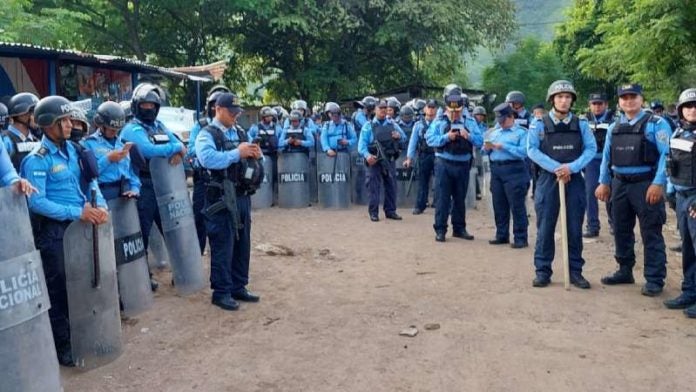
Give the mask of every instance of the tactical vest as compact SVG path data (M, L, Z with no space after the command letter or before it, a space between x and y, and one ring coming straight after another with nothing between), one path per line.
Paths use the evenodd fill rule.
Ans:
M606 112L605 118L602 122L598 122L596 117L592 113L588 114L589 126L592 131L595 138L596 143L597 147L597 152L600 153L603 151L605 144L607 132L611 121L613 120L613 114L610 112Z
M549 157L560 163L569 163L574 161L582 155L584 145L580 128L580 122L578 116L573 116L569 124L562 122L555 124L547 113L542 119L544 126L544 135L540 145L540 150Z
M209 121L208 118L204 117L200 117L198 121L200 128L201 130L209 125Z
M473 145L469 140L459 136L453 141L448 139L448 140L444 146L436 149L436 151L441 153L444 152L454 155L459 155L472 154L473 150ZM445 128L443 134L448 134L451 130L453 124L448 121L448 124ZM455 125L464 127L464 124L455 124Z
M425 136L429 127L432 123L432 121L429 123L424 119L421 120L422 126L419 132L418 138L417 151L421 154L433 154L436 150L427 144L426 138Z
M696 147L696 135L693 130L687 132L683 129L679 127L670 141L670 148L668 168L671 184L687 187L696 187Z
M659 158L659 154L656 144L648 141L645 135L645 130L648 122L656 123L659 119L650 115L646 114L633 125L626 123L620 123L620 118L617 118L612 132L612 142L610 156L611 165L619 167L636 166L655 166Z
M414 122L411 123L411 125L408 125L402 121L401 121L398 123L399 125L406 135L406 140L409 140L411 136L412 132L413 129L416 123Z
M382 151L387 159L397 159L400 153L400 146L398 141L392 138L392 132L396 130L392 122L387 122L380 124L372 122L372 130L374 139L380 146ZM378 151L369 151L370 153L379 157Z
M278 146L278 136L276 133L275 123L273 122L267 125L262 122L257 123L258 133L258 137L259 145L262 150L265 154L272 154L277 152Z
M212 181L221 184L224 179L228 179L234 183L237 191L253 194L258 188L262 182L264 177L264 167L261 159L246 158L232 164L225 169L208 169ZM240 128L235 128L239 140L233 141L228 139L220 128L210 124L204 129L213 136L214 143L217 151L229 151L238 148L242 140L248 140L246 132Z
M304 132L304 125L299 128L293 128L291 127L287 129L286 133L286 137L291 138L302 141L305 141L306 139ZM286 152L296 152L309 153L309 148L302 146L294 146L288 143L287 147Z
M346 121L342 121L341 123L337 125L334 122L334 127L336 128L340 127L342 128L341 135L341 139L347 138L348 130L347 123ZM335 150L338 151L347 151L348 149L348 145L342 145L337 142L339 141L337 141ZM334 121L330 121L325 124L327 134L328 136L328 131L330 126L333 122Z
M520 117L518 113L514 112L513 116L515 120L515 124L526 129L528 129L531 121L531 114L527 111L526 111L524 116Z
M23 141L16 135L12 132L8 130L4 132L4 135L10 139L12 143L13 147L13 151L10 157L12 164L19 173L21 163L24 158L36 147L42 143L39 141Z

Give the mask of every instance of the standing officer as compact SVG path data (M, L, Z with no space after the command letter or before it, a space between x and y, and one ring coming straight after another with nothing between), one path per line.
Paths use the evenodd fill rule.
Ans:
M393 97L388 97L387 99L386 97L387 105L387 117L392 119L397 122L401 107L401 103L400 102L397 98Z
M466 231L465 200L469 182L470 171L474 148L480 148L482 144L482 136L478 127L473 119L463 115L465 101L459 88L453 88L445 98L446 116L434 122L429 128L426 134L426 139L429 146L436 148L435 174L437 187L436 191L435 218L434 229L436 233L436 241L444 243L447 230L447 221L450 214L454 237L473 241L474 237Z
M301 152L308 153L310 148L315 147L315 140L311 129L304 124L302 112L298 110L293 110L288 118L289 122L288 126L281 131L278 146L279 150L286 152Z
M352 148L357 142L357 137L352 126L349 122L342 118L339 105L333 102L328 102L325 106L325 112L331 119L324 124L321 133L321 147L323 152L332 157L336 156L337 152L346 152Z
M98 183L100 189L106 200L111 200L120 197L137 197L140 192L141 183L131 164L129 153L132 143L125 144L119 137L118 133L125 124L125 113L119 104L107 100L99 106L94 117L94 121L98 128L95 132L88 136L82 143L84 147L94 152L97 159L99 171Z
M481 184L484 173L483 161L483 157L478 149L475 149L474 154L475 162L477 170L476 183L476 200L481 200L482 196ZM481 135L486 135L488 128L486 121L487 114L485 108L481 106L477 106L473 109L472 114L479 128Z
M518 91L510 91L506 97L506 102L512 107L514 111L515 121L516 124L526 129L530 127L532 118L531 114L528 112L524 106L525 100L525 96L522 92Z
M660 100L655 100L650 103L650 108L655 116L662 117L670 127L673 133L677 127L677 123L665 112L665 108L663 104Z
M146 167L139 172L141 183L140 195L138 199L138 212L145 250L148 248L149 234L154 221L158 227L162 231L159 211L156 197L152 181L152 176L149 170L149 159L155 157L167 157L172 165L180 164L187 151L186 148L161 122L156 119L161 103L159 89L155 86L148 83L143 83L135 87L131 104L131 110L135 118L121 130L121 139L124 143L131 142L137 146L146 160ZM158 288L157 282L152 280L153 291Z
M254 140L258 140L260 146L265 157L274 157L277 155L279 136L282 130L276 119L276 112L268 106L262 107L259 113L260 121L252 126L249 131L249 136Z
M656 296L662 292L666 275L666 255L662 227L667 219L663 200L664 188L666 184L666 158L669 152L670 127L661 117L651 115L642 110L643 99L641 86L637 84L628 84L618 87L619 105L623 113L609 128L604 146L599 182L595 194L598 199L605 202L611 199L614 226L615 256L619 269L613 274L602 278L602 283L608 285L635 283L632 271L635 264L634 239L634 228L637 217L644 246L644 274L646 281L641 293L646 296ZM614 176L611 180L610 169Z
M570 282L577 287L589 290L590 284L582 275L583 260L582 226L586 203L585 184L581 171L596 154L596 144L587 122L576 116L570 111L577 97L574 87L569 81L559 80L551 84L547 92L547 100L552 106L551 111L540 121L534 122L533 128L529 130L527 149L529 158L540 167L539 175L534 197L538 231L534 255L536 277L533 282L533 287L544 287L550 284L552 272L551 267L555 252L555 243L554 234L560 208L559 192L558 187L560 182L567 188L566 195L567 227L570 272Z
M425 135L435 118L438 107L437 102L431 98L424 107L424 116L415 125L411 134L409 141L407 153L407 158L404 162L404 166L408 168L413 165L413 161L417 156L418 191L416 203L412 212L415 215L422 214L427 206L429 197L430 183L432 177L434 173L435 151L432 147L428 146Z
M218 85L211 88L206 99L206 109L205 116L201 117L190 131L187 152L185 157L190 163L193 170L193 181L192 204L195 225L198 238L201 255L205 254L204 253L206 242L206 235L205 222L202 210L204 207L206 187L208 176L207 170L201 167L196 155L195 141L201 129L210 124L215 115L215 103L219 95L224 92L231 92L226 86Z
M358 145L358 153L365 158L368 166L367 185L370 195L368 209L371 221L375 222L379 221L378 211L380 198L380 187L384 188L384 210L386 219L401 220L401 216L396 213L396 195L395 162L400 153L400 141L406 139L404 132L393 120L387 117L387 104L386 100L381 100L376 104L375 117L364 125L360 133Z
M512 212L514 241L511 248L524 248L528 246L528 222L525 201L529 179L527 168L525 161L527 154L527 131L515 123L513 110L507 103L502 103L495 108L497 126L484 141L484 149L490 153L491 177L491 183L490 188L492 197L496 229L496 238L488 242L493 245L509 243L510 212Z
M613 119L613 113L608 109L607 98L605 94L601 93L592 93L589 97L590 112L586 113L590 128L593 132L597 147L597 153L584 170L587 198L587 224L582 237L589 238L598 237L600 229L599 212L597 199L593 193L599 184L599 175L604 145L608 128ZM610 202L606 204L609 220L609 225L612 226Z
M318 130L314 123L309 116L309 109L306 101L302 100L295 100L291 105L291 111L298 111L301 115L301 124L302 128L309 130L313 136L313 137L317 134ZM283 129L289 128L291 119L287 118L285 121Z
M366 96L360 101L355 101L354 105L356 109L352 116L352 120L354 128L358 134L358 138L363 126L368 122L371 121L374 116L375 106L377 102L377 98L370 96Z
M82 108L73 107L72 112L70 118L72 126L70 140L77 143L81 142L85 137L89 135L90 127L86 116L86 112Z
M13 96L10 100L8 106L9 117L12 121L4 135L3 140L7 151L16 170L19 171L22 160L36 147L40 144L39 138L31 130L36 127L33 114L35 105L40 101L34 94L28 93L20 93Z
M533 119L537 120L541 120L546 113L546 111L543 103L538 103L532 107L532 115Z
M210 171L210 180L206 194L205 215L207 232L210 240L211 254L210 282L213 290L212 303L225 310L237 310L240 306L235 300L251 302L258 302L260 297L246 290L249 276L251 218L250 213L250 194L254 191L245 187L241 167L244 160L261 158L262 154L259 146L250 142L248 135L236 123L239 114L243 111L236 96L230 93L222 93L217 99L215 109L215 118L199 134L196 142L197 156L202 166ZM218 205L224 205L222 209L215 208Z
M69 141L71 130L70 115L72 108L69 100L59 96L48 96L37 102L34 114L38 126L42 128L44 135L40 146L32 151L22 162L22 173L38 190L28 198L28 206L31 211L41 217L41 228L36 239L36 243L41 255L51 306L49 313L59 364L66 366L75 366L72 356L70 338L69 316L64 262L63 241L64 231L72 221L79 219L97 225L105 223L109 220L105 202L95 180L97 173L88 173L88 167L81 164L82 154L90 154L88 150L79 151L80 146ZM98 208L92 207L88 196L92 191L96 191Z
M696 167L693 163L696 158L696 152L693 147L696 140L696 88L690 88L680 94L677 109L681 125L673 135L670 144L670 160L668 167L670 174L670 181L676 189L678 226L680 230L682 241L682 251L683 279L681 287L682 291L678 297L664 301L666 307L672 309L685 309L684 313L691 318L696 318Z

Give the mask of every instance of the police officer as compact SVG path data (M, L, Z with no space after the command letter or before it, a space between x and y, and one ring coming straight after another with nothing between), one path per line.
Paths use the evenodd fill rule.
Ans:
M143 83L135 87L131 104L131 110L135 118L121 130L121 139L124 143L131 142L136 145L146 160L146 164L139 174L141 182L140 195L138 199L138 212L145 250L148 248L149 234L154 221L162 231L157 201L152 181L152 175L149 170L149 159L155 157L164 157L169 158L171 165L180 164L187 151L186 147L161 122L156 119L161 103L160 91L157 87L148 83ZM157 281L152 281L153 291L158 287Z
M141 182L131 164L129 153L134 143L123 143L119 136L119 132L125 124L125 114L120 105L114 102L106 101L99 106L94 117L94 121L98 128L95 132L88 136L82 143L84 147L94 152L97 159L99 170L99 175L98 179L99 187L105 199L110 200L120 197L137 197L140 192Z
M87 119L86 114L84 110L80 108L73 107L70 117L71 122L72 126L70 140L74 142L78 143L84 139L85 137L89 135L89 123Z
M401 103L400 102L397 98L393 97L388 97L387 99L386 97L387 105L387 117L396 120L394 121L398 121L398 118L401 107Z
M277 155L279 136L282 130L276 119L276 112L269 107L262 107L259 113L260 121L252 126L249 131L249 136L254 140L258 140L260 146L265 157Z
M664 301L666 307L672 309L685 309L684 313L691 318L696 318L696 167L693 163L696 157L694 147L696 140L696 88L689 88L680 94L677 109L681 125L673 135L670 144L670 160L668 166L670 174L670 181L676 189L677 206L676 207L678 223L682 240L682 255L683 279L681 287L682 293L675 298Z
M371 121L374 116L375 107L377 102L377 98L370 96L366 96L360 101L355 101L354 104L356 111L353 113L352 118L353 125L359 137L359 134L363 127L367 122Z
M34 94L28 93L20 93L15 95L10 99L8 107L9 116L12 122L9 126L7 131L3 135L3 140L7 151L16 170L19 171L22 160L36 147L40 144L39 139L32 130L36 128L33 115L34 108L39 100Z
M368 211L371 221L375 222L379 221L378 211L380 198L380 188L384 187L384 211L387 219L402 220L401 216L396 213L396 195L395 160L399 157L401 140L406 140L406 136L401 128L391 119L387 117L387 104L386 100L380 100L376 105L374 118L363 126L359 136L358 153L365 158L368 166L367 181L368 191L370 195L368 207Z
M582 276L583 260L582 226L586 203L585 184L581 171L596 154L596 145L594 137L586 121L579 118L570 111L577 98L577 94L572 84L564 80L557 80L550 85L547 92L547 100L553 108L541 120L534 122L528 134L528 157L540 167L540 171L534 196L538 232L534 254L536 277L533 281L533 287L544 287L548 285L553 271L551 267L555 252L555 243L554 234L560 207L559 192L558 187L560 182L566 189L567 229L570 272L570 283L582 289L590 289L590 283Z
M590 111L587 113L586 118L594 135L597 147L597 152L595 156L585 168L583 172L585 178L586 188L587 206L586 210L587 222L583 235L586 238L593 238L598 236L600 231L600 225L597 199L593 193L599 184L598 182L603 150L607 132L609 126L613 120L613 112L608 109L607 98L605 94L601 93L593 93L589 95L589 103ZM606 204L609 220L609 225L612 226L610 207L610 203Z
M514 111L508 104L502 103L495 108L497 126L484 141L484 150L490 153L491 179L490 189L492 197L496 230L495 238L488 242L493 245L509 243L510 212L512 212L514 242L511 246L515 248L524 248L528 246L528 222L525 201L529 179L527 168L525 161L527 154L527 131L515 123Z
M291 111L297 111L301 113L301 125L303 129L307 129L312 132L313 137L317 136L318 130L314 123L309 116L310 115L308 106L306 101L302 100L295 100L291 105ZM283 129L289 128L291 119L288 117L285 121Z
M483 157L478 149L474 149L474 154L475 162L477 170L476 183L476 200L481 200L482 196L481 184L484 173L483 161ZM485 136L488 131L488 126L486 122L487 113L484 107L480 106L477 106L473 109L472 114L479 128L481 135Z
M315 146L315 142L312 130L307 126L301 111L297 110L294 110L290 113L288 126L281 131L278 144L279 151L288 152L301 152L308 153L310 149Z
M201 129L210 124L215 115L215 102L221 93L230 91L226 86L220 85L216 85L211 88L206 99L205 115L200 118L191 130L189 136L189 142L187 150L186 158L190 163L193 170L193 182L192 205L196 230L198 238L201 255L205 254L204 253L206 242L206 228L204 217L201 211L204 207L206 187L208 176L207 170L201 167L196 155L195 141Z
M663 104L660 100L655 100L650 103L650 108L655 116L662 117L670 127L673 133L677 127L677 123L665 112L665 108Z
M543 103L538 103L532 107L532 116L534 120L541 120L546 113L546 111Z
M435 151L432 147L428 146L425 135L434 120L438 107L437 102L432 99L427 102L423 110L425 115L415 125L411 134L409 141L407 153L407 158L404 162L405 167L411 167L414 163L414 159L417 159L418 191L416 203L412 211L412 215L417 215L422 214L428 204L430 185L431 179L434 173Z
M330 121L327 121L322 128L321 135L321 147L323 152L332 157L336 156L337 152L348 152L357 142L357 137L351 123L342 118L341 114L341 110L338 104L333 102L328 102L325 106L324 111L330 117Z
M459 88L453 88L445 98L445 116L431 124L426 134L426 139L429 146L436 148L436 160L435 164L436 188L435 218L434 229L436 234L435 241L444 242L447 229L447 217L451 214L453 237L473 240L474 236L466 231L465 200L468 187L474 148L480 148L482 144L482 135L473 118L463 115L465 101Z
M9 125L9 113L7 107L7 106L2 103L0 103L0 131L4 131L6 130L8 125Z
M658 296L662 291L666 274L666 255L662 227L666 219L666 214L663 200L664 188L666 184L666 158L669 152L670 127L661 117L651 115L642 110L643 99L641 86L636 83L618 86L619 105L623 113L609 128L604 147L599 183L595 193L598 199L606 202L611 198L614 227L615 255L619 268L614 274L602 278L602 283L609 285L634 283L632 270L635 263L634 238L635 221L637 216L644 245L644 274L646 281L641 293L647 296Z
M42 217L41 228L36 241L41 257L51 304L49 314L59 362L65 366L74 366L71 350L69 320L65 275L63 241L64 231L72 221L79 219L97 225L106 223L108 219L106 204L99 191L95 177L97 173L88 173L87 167L80 163L80 146L69 141L71 129L70 113L72 108L69 100L59 96L50 96L38 101L34 113L38 126L42 128L44 135L39 147L35 148L22 162L22 173L38 190L28 198L28 207L32 212ZM98 207L91 207L88 195L95 190ZM81 152L88 154L87 149Z
M259 159L262 155L260 147L256 144L250 143L251 139L236 123L239 114L243 111L236 96L230 93L222 93L217 99L215 109L215 117L210 124L201 130L196 141L197 156L202 166L209 170L211 178L206 195L205 212L206 226L211 248L211 265L210 276L213 304L225 310L236 310L240 307L237 301L258 302L261 297L248 291L246 287L249 279L250 239L251 226L249 189L244 187L239 175L241 162L248 159ZM216 211L215 204L236 197L236 206L229 206L223 202L226 208ZM223 186L226 180L232 183L234 187ZM232 192L236 195L226 195L225 192Z
M522 92L518 91L510 91L506 96L506 102L512 107L514 111L515 121L516 124L526 129L530 127L532 118L531 114L528 112L524 106L525 100L525 96Z
M397 123L401 128L409 139L404 141L404 147L410 138L413 130L416 123L415 118L415 112L413 108L409 106L405 106L399 110L399 117Z

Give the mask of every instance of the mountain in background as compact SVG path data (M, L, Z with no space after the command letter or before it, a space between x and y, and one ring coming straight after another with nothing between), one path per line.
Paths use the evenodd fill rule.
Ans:
M565 0L514 0L515 7L517 8L517 21L519 28L515 34L510 37L510 45L506 48L495 53L485 48L480 48L476 56L472 58L467 58L467 73L472 88L481 88L482 74L485 68L493 63L493 59L498 55L502 55L514 49L514 44L522 38L529 37L533 37L543 41L549 42L553 40L555 27L567 18L564 12L566 8L570 6L572 2Z

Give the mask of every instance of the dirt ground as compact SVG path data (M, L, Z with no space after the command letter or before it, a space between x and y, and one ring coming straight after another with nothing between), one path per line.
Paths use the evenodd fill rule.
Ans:
M211 305L208 290L186 298L176 297L166 270L156 274L162 284L152 310L123 325L124 353L115 363L86 373L62 368L65 391L536 391L546 390L569 391L659 391L696 390L696 320L687 320L681 312L663 308L662 300L678 294L681 277L680 255L669 251L668 281L664 295L656 298L641 297L642 271L642 250L639 243L637 284L617 287L603 287L599 280L603 275L614 270L613 243L605 229L599 239L585 244L585 275L594 286L588 291L562 289L562 265L557 261L551 287L533 288L532 248L517 250L504 246L492 247L486 242L493 237L493 223L485 202L477 209L468 212L468 230L477 237L473 242L450 238L443 244L434 242L432 208L419 217L402 208L403 221L369 222L365 206L342 211L272 209L253 212L252 242L285 245L296 252L295 256L270 256L253 250L250 289L263 295L259 304L244 304L238 312L225 312ZM664 233L668 245L676 243L672 218ZM420 332L414 337L399 336L399 332L413 324ZM439 330L425 330L425 324L439 324ZM530 228L530 244L534 243L536 231Z

